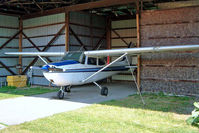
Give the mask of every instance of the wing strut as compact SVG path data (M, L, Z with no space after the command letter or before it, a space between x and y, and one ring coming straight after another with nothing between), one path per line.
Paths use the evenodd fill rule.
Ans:
M96 72L87 78L81 81L84 82L88 80L102 71L112 65L116 62L121 59L128 54L126 53L125 53L119 57L109 64L105 66L101 69Z
M127 55L126 57L127 61L132 75L133 78L132 81L133 79L136 85L137 90L139 94L143 104L145 105L145 103L141 93L140 88L137 83L136 79L133 73L132 67L130 67L130 63L128 57L127 59Z
M49 64L39 55L38 56L45 64Z

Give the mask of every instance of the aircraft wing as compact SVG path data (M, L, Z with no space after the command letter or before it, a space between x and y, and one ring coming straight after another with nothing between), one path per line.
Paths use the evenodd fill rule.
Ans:
M65 54L65 52L6 52L3 54L10 55L16 55L31 56L64 56Z
M180 45L176 46L164 46L148 47L133 48L117 49L103 50L89 51L85 51L84 54L90 57L94 57L107 56L117 56L127 53L125 54L132 55L139 55L147 53L156 53L167 52L184 51L188 51L199 50L199 45Z

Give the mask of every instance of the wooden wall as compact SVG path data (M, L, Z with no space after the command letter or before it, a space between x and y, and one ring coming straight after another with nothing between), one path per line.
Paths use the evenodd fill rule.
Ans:
M149 91L162 91L174 93L178 94L195 95L199 95L199 52L179 52L177 53L170 53L154 54L150 54L142 56L141 77L141 86L144 90ZM188 7L184 8L154 11L145 11L141 13L141 47L149 46L180 45L188 45L199 44L199 7Z
M18 56L14 56L14 57L8 59L8 56L4 55L4 52L7 52L18 51L18 35L15 34L18 32L19 24L18 17L2 15L0 15L0 82L2 82L6 81L6 76L9 75L17 74L16 63L17 65ZM13 36L14 38L14 39L10 41L9 41Z

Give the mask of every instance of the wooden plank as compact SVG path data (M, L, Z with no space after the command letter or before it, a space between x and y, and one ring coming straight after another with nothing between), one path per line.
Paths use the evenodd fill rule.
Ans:
M90 44L93 48L93 27L92 29L93 23L93 18L92 14L89 14L90 18L90 24L88 24L92 27L89 28L90 34Z
M18 29L18 27L6 26L0 26L0 28L11 29Z
M85 50L87 50L86 46L85 46L81 40L75 33L69 25L69 29L72 34L73 34L76 39Z
M22 52L22 48L23 36L22 34L23 30L23 21L21 16L19 19L19 29L21 32L19 34L19 47L18 51L21 52ZM20 55L18 59L18 63L19 67L18 72L20 75L22 72L22 56Z
M65 51L69 51L69 44L70 46L69 41L69 37L70 33L69 35L69 29L70 17L70 13L69 12L65 12Z
M46 24L33 26L26 27L22 28L25 30L28 29L31 29L43 27L53 26L54 25L65 24L65 22L58 22L56 23Z
M137 36L124 36L122 37L113 37L110 39L122 39L120 38L125 39L137 38ZM128 44L128 43L127 42L127 44Z
M107 49L111 49L111 44L112 46L111 41L111 35L112 37L111 33L112 35L111 31L112 25L112 21L110 17L107 17L106 20L106 43L107 47L106 45ZM111 57L109 55L107 58L107 63L108 65L111 61ZM107 78L107 82L112 82L112 77L108 77L110 78Z
M199 68L199 65L188 65L190 64L185 65L181 65L175 64L177 65L165 64L143 64L140 66L145 67L172 67L170 68L175 67L185 67L190 68L188 67L195 68Z
M23 31L22 33L24 36L33 46L35 48L40 52L41 52L41 51L37 45L33 42L31 40ZM48 57L45 58L50 62L52 62L52 60ZM23 48L24 48L24 47L23 46Z
M112 29L112 30L118 37L120 39L128 46L128 44L124 39L124 37L121 37L116 31Z
M105 32L98 41L94 48L92 49L95 50L100 46L100 45L106 35L106 32Z
M105 29L104 27L96 26L89 25L77 23L75 22L70 22L71 25L81 26L84 27L96 29L102 30L106 30Z
M140 45L140 15L139 4L139 0L137 0L136 6L137 6L136 16L136 20L137 34L137 47L140 47L141 43ZM137 80L137 82L139 89L141 85L141 57L139 54L137 57L137 78L136 76Z
M44 37L55 36L55 34L49 34L45 35L33 36L31 36L28 37L29 39L34 38L39 38ZM86 37L90 38L91 36L90 35L80 34L76 33L77 36ZM101 38L101 36L93 35L93 38ZM61 33L60 35L65 35L65 33ZM72 35L72 33L69 33L69 35ZM9 38L11 37L6 37ZM22 38L25 39L27 38ZM0 37L1 39L1 35ZM16 37L16 39L17 39L17 38Z
M63 26L62 27L56 34L49 42L46 46L42 51L43 52L48 49L48 48L56 39L61 33L65 28L65 25Z
M111 49L111 20L112 22L111 18L107 18L107 22L105 23L107 23L106 28L106 41L107 49Z
M64 30L65 26L65 24L57 33L49 42L41 51L42 52L43 52L48 49L51 44L55 41L59 34L62 34L60 33ZM32 59L32 62L26 67L22 73L23 74L25 74L29 68L35 64L38 59L38 57L35 57L33 61Z
M18 35L20 35L18 34L22 31L20 30L15 34L8 40L2 45L0 46L0 50L3 48L10 42Z
M8 39L12 37L10 36L0 36L0 38L7 38ZM18 37L13 38L16 39L18 39Z
M42 51L37 47L39 46L35 46L37 45L33 42L32 41L23 31L22 33L26 40L27 39L34 47L35 48L39 51Z
M137 29L137 27L124 27L122 28L111 28L114 30L119 30L132 29Z
M177 79L172 79L166 78L168 79L164 78L164 79L149 77L144 77L140 79L143 80L147 80L160 81L173 82L188 82L195 83L199 83L199 80L191 80Z
M13 71L2 62L0 60L0 65L1 65L9 72L13 75L16 75Z
M41 12L34 13L30 15L25 15L24 14L23 19L28 19L41 16L50 15L54 14L61 13L68 11L79 11L91 9L96 8L106 7L119 5L123 5L127 4L134 3L137 1L135 0L101 0L99 1L90 2L86 3L73 5L57 8L49 10L48 10Z

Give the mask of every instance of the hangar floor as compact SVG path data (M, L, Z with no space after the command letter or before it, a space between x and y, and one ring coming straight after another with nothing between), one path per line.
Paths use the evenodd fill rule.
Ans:
M13 99L0 100L0 123L2 123L8 125L14 125L33 120L40 118L46 117L54 114L73 110L90 105L91 104L97 103L109 100L116 99L120 99L128 96L129 95L136 93L136 89L134 84L132 83L114 83L110 84L106 84L102 86L107 86L109 89L109 95L106 97L100 95L100 91L97 86L92 85L78 86L74 87L71 89L71 93L66 95L65 96L64 100L60 100L56 98L56 92L39 95L37 95L26 97L13 98Z

